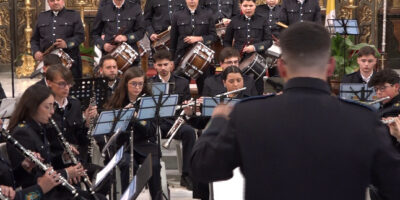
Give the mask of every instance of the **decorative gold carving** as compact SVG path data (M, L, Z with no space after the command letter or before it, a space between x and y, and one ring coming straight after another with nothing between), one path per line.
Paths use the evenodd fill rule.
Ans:
M359 10L359 14L360 18L359 16L360 23L371 23L372 21L373 16L371 15L373 15L373 11L372 10L369 6L365 5Z
M84 1L86 5L84 6L85 8L85 10L94 10L98 11L97 10L101 0L82 0ZM66 3L66 7L70 9L72 9L79 10L80 8L80 4L79 4L81 0L68 0L70 1L65 1Z
M11 60L11 58L10 54L11 50L9 41L9 37L6 29L0 29L0 46L3 48L0 48L0 62L3 63L9 63Z
M4 6L5 7L0 7L0 19L1 17L0 21L1 25L8 26L10 25L9 20L10 19L9 12L8 8Z
M363 43L372 43L371 36L371 26L364 26L362 29L360 38L360 42Z

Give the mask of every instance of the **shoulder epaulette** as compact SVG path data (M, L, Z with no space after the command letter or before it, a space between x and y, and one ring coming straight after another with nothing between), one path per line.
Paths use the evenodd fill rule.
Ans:
M250 101L255 100L267 99L267 98L276 96L276 94L267 94L269 95L264 95L254 96L248 97L240 100L239 103Z
M350 104L359 106L364 108L368 108L367 109L372 111L376 111L377 110L373 108L373 107L366 104L362 103L358 101L347 99L338 98L340 101L345 102Z
M18 123L18 127L23 128L27 126L27 123L25 121L21 121L23 122Z

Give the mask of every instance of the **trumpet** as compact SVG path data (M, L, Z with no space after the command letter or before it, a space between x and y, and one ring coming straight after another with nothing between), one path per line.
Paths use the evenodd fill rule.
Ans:
M69 156L73 164L75 165L79 163L78 159L76 157L72 151L71 146L66 140L62 134L62 133L58 126L54 120L55 119L50 118L50 122L54 127L56 130L58 134L58 138L61 143ZM91 190L92 186L92 184L86 172L85 171L83 177L84 177L83 181L84 181L86 185L89 189L92 194L94 194L94 191Z
M24 157L28 158L43 171L47 171L51 166L43 163L29 150L24 147L14 138L8 133L4 130L2 130L1 133L6 139L6 140L14 146ZM63 186L71 192L75 199L78 195L76 188L69 183L63 176L59 176L59 181L60 181L62 186Z
M167 134L168 140L161 145L166 149L168 149L172 141L172 140L181 126L185 123L185 120L183 119L184 113L184 111L182 110L179 116L174 123L171 128L168 132Z

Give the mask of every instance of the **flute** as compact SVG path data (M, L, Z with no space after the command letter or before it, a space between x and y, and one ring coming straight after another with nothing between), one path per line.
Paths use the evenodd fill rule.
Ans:
M237 93L247 89L248 88L244 87L236 90L231 91L216 95L215 97L218 98L219 97L228 96L230 94Z
M47 164L42 163L31 151L22 146L19 142L3 129L1 133L6 139L6 140L14 146L24 157L28 158L37 166L42 170L45 171L47 171L51 166ZM63 186L71 192L74 197L78 197L78 194L76 188L69 183L63 176L59 176L59 181L61 181L61 185Z

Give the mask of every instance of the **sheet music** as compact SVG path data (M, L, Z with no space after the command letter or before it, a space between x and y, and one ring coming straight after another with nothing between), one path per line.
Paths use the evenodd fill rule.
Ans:
M93 186L94 188L97 187L112 170L120 161L122 159L124 150L124 147L122 146L113 157L101 171L96 174L96 177L94 186Z

